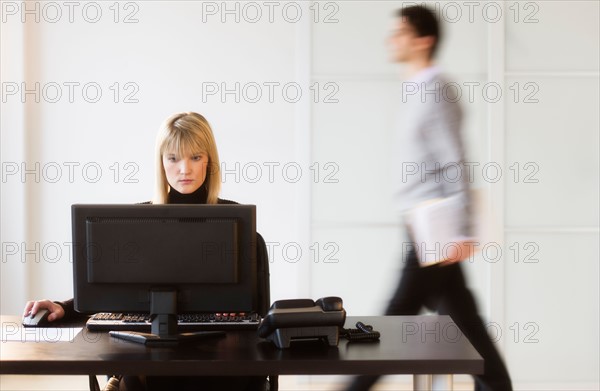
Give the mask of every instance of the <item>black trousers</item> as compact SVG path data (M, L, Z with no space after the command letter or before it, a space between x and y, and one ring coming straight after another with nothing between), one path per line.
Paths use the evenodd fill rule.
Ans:
M512 386L510 377L501 357L493 344L479 315L473 295L467 287L460 263L444 266L437 265L425 267L420 267L416 253L413 248L408 254L400 281L386 311L386 315L417 315L424 306L443 315L449 315L484 359L484 374L475 376L475 391L512 391ZM378 376L359 376L354 379L350 386L349 391L368 390L377 380Z

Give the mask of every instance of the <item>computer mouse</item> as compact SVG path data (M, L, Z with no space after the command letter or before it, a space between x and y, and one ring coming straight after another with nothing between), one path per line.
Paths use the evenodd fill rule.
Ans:
M22 322L23 326L28 327L45 327L49 325L48 316L51 312L47 309L39 309L35 315L31 315L31 314L24 316Z

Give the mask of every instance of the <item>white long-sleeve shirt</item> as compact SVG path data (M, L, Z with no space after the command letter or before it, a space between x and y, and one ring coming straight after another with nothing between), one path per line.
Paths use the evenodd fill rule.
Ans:
M468 215L469 207L469 197L468 192L469 182L468 171L465 167L465 151L461 136L462 112L459 103L457 84L448 82L436 67L431 67L422 71L410 80L403 82L399 107L398 125L395 134L393 159L395 188L394 200L400 213L403 214L420 203L430 199L457 196L462 200L465 220L457 223L464 227L464 233L468 235L469 229Z

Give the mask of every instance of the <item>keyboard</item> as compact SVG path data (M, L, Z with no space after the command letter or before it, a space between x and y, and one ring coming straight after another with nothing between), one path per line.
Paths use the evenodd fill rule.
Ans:
M178 315L178 331L227 330L238 329L257 329L260 323L261 319L259 315L255 313L197 313L195 314L182 314ZM150 316L146 314L106 313L97 313L88 319L86 326L89 331L129 331L150 332L151 326Z

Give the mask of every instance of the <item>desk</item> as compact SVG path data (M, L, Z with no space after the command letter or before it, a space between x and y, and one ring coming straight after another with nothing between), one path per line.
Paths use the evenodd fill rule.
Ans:
M200 341L193 345L173 347L149 347L113 339L106 333L89 332L84 329L70 342L53 342L43 341L32 342L0 341L0 374L40 374L87 375L92 374L159 375L283 375L414 374L483 374L483 359L448 316L381 316L377 317L347 317L346 327L353 327L359 319L382 333L379 343L351 343L342 338L338 347L329 347L319 342L298 342L290 349L280 350L270 343L259 338L253 330L228 331L226 337ZM12 334L25 332L20 325L20 316L1 316L0 320L3 330L9 330Z

